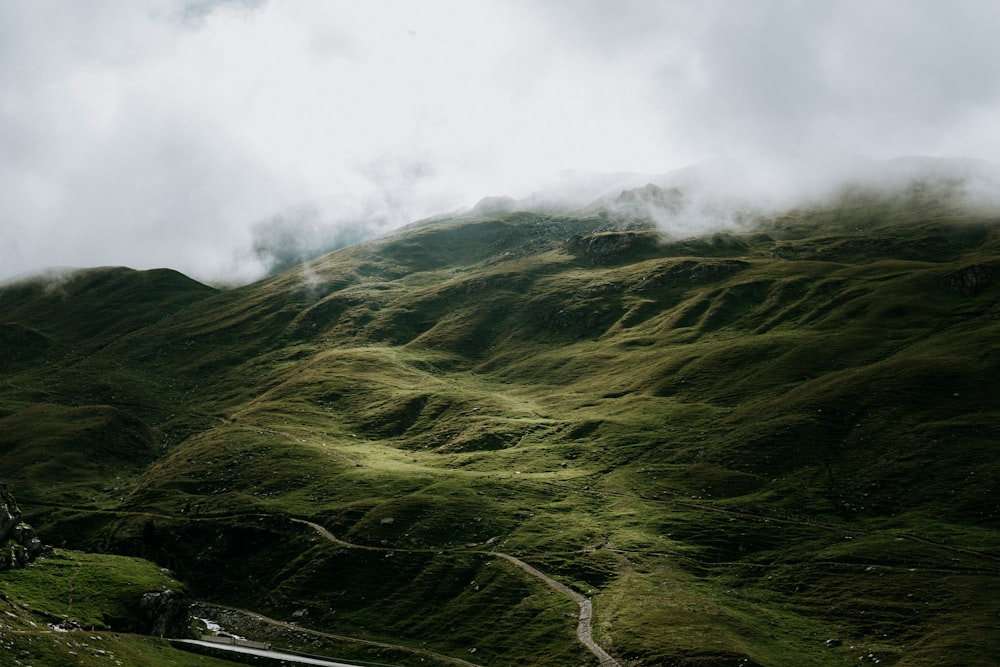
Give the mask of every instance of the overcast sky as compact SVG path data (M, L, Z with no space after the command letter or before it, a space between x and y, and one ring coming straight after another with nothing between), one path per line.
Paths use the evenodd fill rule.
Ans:
M726 1L637 0L0 0L0 278L51 266L129 265L139 269L167 265L206 281L244 281L261 274L269 258L254 256L254 244L289 243L289 233L321 243L351 238L475 203L483 195L524 196L565 169L659 173L714 157L769 159L834 152L882 158L904 155L963 156L1000 161L1000 4L993 0Z

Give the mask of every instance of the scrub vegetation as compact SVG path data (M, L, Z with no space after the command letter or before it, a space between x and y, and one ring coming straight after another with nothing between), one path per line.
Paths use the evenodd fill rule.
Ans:
M193 598L246 609L324 632L434 651L481 665L598 663L575 638L577 605L494 554L512 554L593 600L593 638L623 665L989 665L1000 650L1000 517L997 396L1000 379L1000 219L915 195L905 198L865 195L748 222L745 232L667 239L642 219L521 212L439 219L340 250L249 286L219 291L172 272L103 268L69 274L57 283L18 283L0 289L0 474L43 539L59 547L142 558L172 570ZM42 612L69 614L34 588L27 573L0 573L0 591ZM107 557L58 551L29 572L72 566L83 576ZM114 613L114 598L90 594L91 607L73 607L85 626ZM154 641L133 636L117 651L167 651ZM293 518L314 521L343 542L332 542ZM421 664L399 652L398 664Z

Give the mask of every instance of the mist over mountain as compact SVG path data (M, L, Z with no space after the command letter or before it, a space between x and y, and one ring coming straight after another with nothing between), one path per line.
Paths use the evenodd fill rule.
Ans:
M313 204L294 207L257 223L253 228L252 254L254 259L260 262L266 275L272 275L334 250L375 236L384 231L387 225L385 220L377 218L371 219L360 218L352 222L336 222L327 218L322 207Z
M914 208L933 206L991 213L1000 209L1000 166L988 161L959 158L904 157L887 160L873 160L840 155L825 155L809 158L753 161L718 159L659 174L563 171L525 197L517 198L504 194L484 197L473 205L428 215L426 221L453 216L486 216L519 211L560 215L593 215L602 213L620 225L651 223L668 238L680 238L714 232L746 231L763 218L798 209L840 205L852 201L868 200ZM252 224L250 242L230 258L231 272L218 275L213 282L226 285L242 284L267 275L272 275L345 246L385 234L409 222L399 201L389 206L326 199L292 206Z
M331 249L331 238L350 238L385 231L496 195L524 199L567 167L589 172L654 174L716 160L740 160L754 179L766 177L769 163L795 162L776 182L815 171L808 156L965 155L998 162L998 46L990 29L1000 17L995 3L973 0L947 6L925 0L886 0L874 8L850 2L819 6L766 0L737 8L718 0L692 4L633 0L624 8L590 2L571 11L557 3L486 0L469 6L435 0L421 6L390 0L377 12L364 3L154 0L140 5L111 1L92 7L55 7L46 2L0 6L0 79L5 83L0 135L0 279L49 266L170 266L204 281L222 284L248 283L287 263L255 252L259 224L303 206L318 206L325 227L314 247Z
M38 542L54 546L27 566L0 572L0 663L42 666L226 667L238 641L360 664L583 667L994 666L1000 653L1000 416L1000 39L1000 4L986 0L599 2L592 0L379 0L170 0L78 2L0 2L0 536L0 552L19 564Z
M990 213L1000 210L1000 166L985 161L912 157L881 161L841 158L778 163L718 161L700 164L650 179L645 188L606 195L589 207L619 215L644 217L654 220L661 231L671 236L721 231L744 231L765 216L773 216L796 209L836 206L863 199L902 204L913 207L936 206Z
M51 665L85 651L38 627L92 627L116 654L142 654L141 664L183 664L183 654L148 636L150 599L170 607L174 633L195 600L190 633L221 631L307 652L382 664L711 665L857 664L990 665L999 649L992 625L1000 598L998 360L1000 233L996 166L978 161L907 158L778 171L714 161L659 175L575 173L523 199L500 196L384 231L375 217L364 241L341 234L323 205L293 207L257 227L257 259L274 274L237 287L211 287L171 269L88 268L55 272L0 285L0 477L53 555L0 579L10 609L8 647Z

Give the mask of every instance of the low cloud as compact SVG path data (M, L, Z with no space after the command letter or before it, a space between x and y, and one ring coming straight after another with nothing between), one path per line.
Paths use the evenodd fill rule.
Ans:
M378 217L361 217L351 222L330 220L317 205L300 205L252 225L253 239L250 250L254 260L259 263L263 271L269 275L277 273L339 248L376 236L389 226L387 221Z
M468 207L489 194L520 200L545 191L548 205L578 203L586 193L605 194L598 185L552 184L565 169L611 174L610 189L645 185L612 181L623 174L657 174L718 159L754 165L724 187L732 201L764 193L778 204L793 187L815 192L830 170L803 178L798 164L836 153L882 159L903 155L963 156L1000 161L1000 44L990 30L1000 19L1000 6L986 0L942 3L923 0L821 3L629 0L625 2L500 1L357 2L228 0L98 0L87 4L40 0L0 6L0 277L53 266L129 265L138 268L168 266L211 282L246 282L307 256L438 213ZM710 216L689 187L681 227Z
M884 160L872 160L842 156L827 156L809 161L781 162L714 160L652 178L645 185L602 197L590 208L604 211L620 224L653 222L665 235L676 238L724 231L735 232L747 231L762 219L795 210L867 202L918 212L932 206L985 215L1000 215L1000 165L982 160L913 157Z

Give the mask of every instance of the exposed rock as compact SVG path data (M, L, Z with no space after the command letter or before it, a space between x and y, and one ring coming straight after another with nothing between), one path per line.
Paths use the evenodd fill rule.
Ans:
M945 280L948 287L962 294L969 295L973 295L978 293L990 285L992 273L991 268L983 265L970 265L947 276Z
M163 637L185 637L190 635L189 600L182 594L169 589L158 592L150 592L143 594L139 602L139 606L141 627L128 629L130 630Z
M10 532L15 526L19 524L22 514L13 499L8 493L4 484L0 489L0 542L6 540Z
M660 243L660 237L656 232L646 231L627 231L623 232L604 232L582 236L574 235L565 242L565 249L573 255L585 257L593 261L602 261L624 259L655 251Z
M0 484L0 570L26 566L44 551L45 547L35 535L34 529L28 524L21 522L22 513L13 498L8 492L5 484Z

